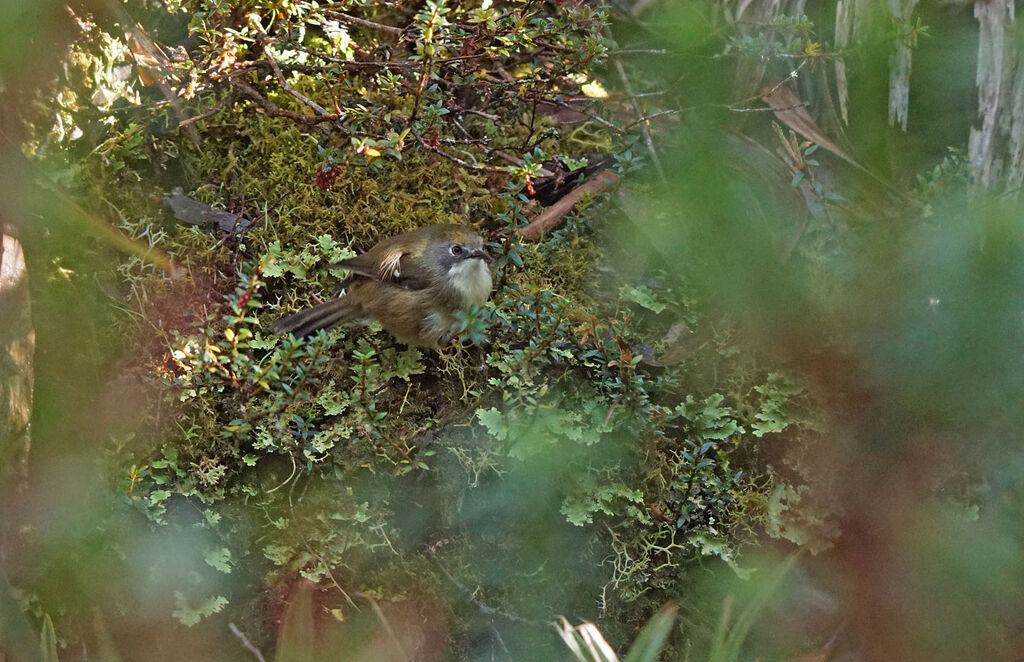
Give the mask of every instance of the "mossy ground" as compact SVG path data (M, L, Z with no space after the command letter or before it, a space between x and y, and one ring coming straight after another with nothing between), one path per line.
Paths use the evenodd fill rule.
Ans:
M369 604L404 605L445 634L449 654L461 660L501 639L513 658L529 659L558 644L544 624L557 613L597 619L611 638L625 642L662 602L685 595L691 565L708 556L738 569L737 547L771 518L769 495L778 482L758 444L765 436L781 447L807 430L800 389L750 357L737 358L726 323L716 328L703 318L701 303L670 264L645 258L656 253L607 196L583 202L559 228L533 244L505 241L524 204L502 178L472 170L413 146L369 166L330 166L332 144L284 119L269 118L252 106L238 105L197 124L194 132L159 130L175 123L169 110L113 124L109 137L68 176L97 216L114 219L120 231L174 261L173 278L144 253L121 255L99 245L113 326L110 339L125 346L118 368L141 384L139 420L112 435L103 462L118 495L157 530L188 538L202 571L175 576L172 614L184 624L231 613L270 646L299 578L315 583L316 604L336 621L361 618ZM467 324L478 342L428 352L405 348L375 325L336 330L302 344L274 337L266 330L275 319L330 296L343 274L329 265L390 235L428 224L469 224L493 241L501 271L489 306ZM179 224L163 201L175 186L202 202L254 220L251 230L237 236ZM553 125L539 145L548 154L577 154L621 147L597 124L559 130ZM472 135L514 145L544 131L549 119L525 116L501 127L482 119L465 127ZM708 339L669 366L654 359L671 349L680 322ZM628 185L644 196L646 170ZM274 103L300 111L288 95L277 95ZM671 215L657 213L649 223L671 225ZM296 85L312 93L316 84L302 78ZM324 167L335 167L333 178L317 177Z

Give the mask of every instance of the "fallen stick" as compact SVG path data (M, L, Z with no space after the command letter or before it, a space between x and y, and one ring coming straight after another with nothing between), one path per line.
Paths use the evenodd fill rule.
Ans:
M585 195L595 195L611 189L618 184L620 177L611 170L605 170L597 173L590 179L573 190L568 194L546 209L535 219L527 225L515 231L516 235L525 240L537 240L545 233L558 225L565 217Z

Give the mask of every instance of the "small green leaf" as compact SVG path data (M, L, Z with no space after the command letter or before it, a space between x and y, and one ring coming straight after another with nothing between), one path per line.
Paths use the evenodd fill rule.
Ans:
M213 549L207 550L204 554L204 559L207 564L225 574L230 574L232 570L231 565L231 554L228 549L223 547L218 549Z
M508 422L504 415L492 406L491 408L486 410L479 407L476 411L477 418L480 422L496 440L502 441L508 438L509 431Z
M635 303L657 314L659 314L667 308L668 305L658 300L654 292L645 286L641 285L634 287L627 287L622 290L622 296L626 299Z
M184 625L191 627L197 624L204 618L221 611L228 604L228 600L222 596L213 596L195 606L191 606L183 594L176 590L174 594L177 607L171 615Z
M149 497L149 501L150 505L157 505L171 497L171 492L167 490L154 490Z

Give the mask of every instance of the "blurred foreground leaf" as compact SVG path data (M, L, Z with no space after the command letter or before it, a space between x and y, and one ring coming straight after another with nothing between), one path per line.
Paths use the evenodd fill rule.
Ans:
M40 637L40 644L41 662L59 662L57 647L57 640L53 623L49 614L45 614L43 618L42 630Z
M588 621L574 628L563 618L558 626L558 632L578 662L619 662L619 658L596 626ZM648 621L621 662L655 662L663 648L675 622L678 609L674 604L667 603Z
M669 603L662 607L645 626L631 647L623 662L655 662L664 646L668 636L674 625L678 608L673 604Z

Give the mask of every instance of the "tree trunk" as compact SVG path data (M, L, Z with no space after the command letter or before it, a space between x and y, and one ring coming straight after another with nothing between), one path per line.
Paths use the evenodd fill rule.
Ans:
M31 319L31 310L25 259L20 241L12 233L2 232L0 236L0 485L13 486L15 491L23 490L27 481L27 467L30 444L30 423L33 395L33 360L35 337Z

